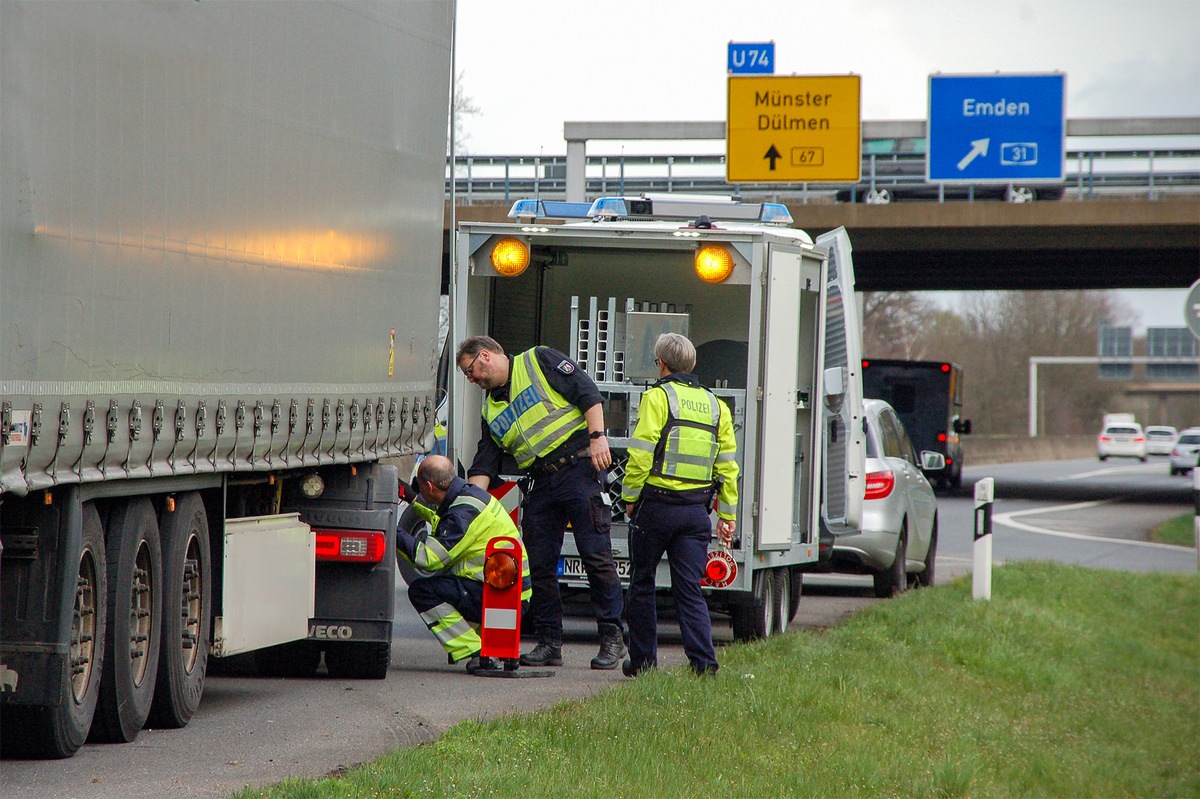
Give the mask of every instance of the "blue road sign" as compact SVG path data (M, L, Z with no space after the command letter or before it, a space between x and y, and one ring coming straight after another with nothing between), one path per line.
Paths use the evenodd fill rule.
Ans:
M1041 75L930 75L929 102L927 180L934 182L1014 182L1062 180L1064 176L1065 133L1065 74Z
M727 69L729 74L774 74L775 55L774 50L774 42L756 43L742 43L728 42Z

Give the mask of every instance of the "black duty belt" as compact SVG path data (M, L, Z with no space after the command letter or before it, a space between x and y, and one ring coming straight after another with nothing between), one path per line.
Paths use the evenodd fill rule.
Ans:
M663 504L683 506L698 505L706 505L712 500L712 488L706 487L693 489L673 490L651 485L644 485L641 495L643 499L660 502Z
M535 462L529 469L530 473L537 476L553 473L566 467L574 463L579 460L586 458L590 459L590 449L586 448L553 460L539 462Z

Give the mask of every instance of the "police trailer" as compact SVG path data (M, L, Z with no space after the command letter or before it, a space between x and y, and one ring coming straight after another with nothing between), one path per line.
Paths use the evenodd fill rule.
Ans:
M861 341L848 236L842 228L816 238L789 226L793 220L783 205L742 203L718 197L646 196L635 198L607 197L590 204L523 200L512 206L510 223L460 223L451 289L451 342L482 333L499 341L509 356L541 344L566 352L595 379L604 398L605 428L614 456L609 475L613 554L624 583L629 577L628 527L619 486L643 391L658 378L652 347L661 332L681 332L695 343L699 357L695 373L732 411L741 469L737 535L728 551L713 536L704 584L710 607L731 616L735 639L763 637L784 630L796 613L804 571L819 567L821 529L837 534L858 529L863 493L863 426L861 402ZM483 393L453 369L448 416L448 445L451 458L470 465L478 442ZM558 570L563 589L587 587L582 563L568 529ZM664 560L656 573L660 592L670 587L670 572Z

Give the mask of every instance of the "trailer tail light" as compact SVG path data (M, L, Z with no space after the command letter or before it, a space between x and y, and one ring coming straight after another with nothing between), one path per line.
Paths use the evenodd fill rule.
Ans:
M937 434L937 439L940 443L944 443L947 439L947 433L941 432Z
M881 499L887 497L892 492L895 482L895 477L892 471L881 471L867 473L864 497L865 500Z
M340 530L316 529L316 559L320 561L364 563L377 563L382 561L387 549L385 534L379 531Z

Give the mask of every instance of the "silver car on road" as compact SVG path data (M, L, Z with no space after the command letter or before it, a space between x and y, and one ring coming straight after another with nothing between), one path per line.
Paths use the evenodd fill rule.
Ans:
M932 585L937 547L937 503L934 491L921 470L935 471L945 467L944 455L930 451L917 452L896 412L884 400L868 399L863 401L866 430L866 485L861 528L858 532L835 536L830 567L835 572L873 575L875 596L885 597L907 590L910 573L918 585Z

